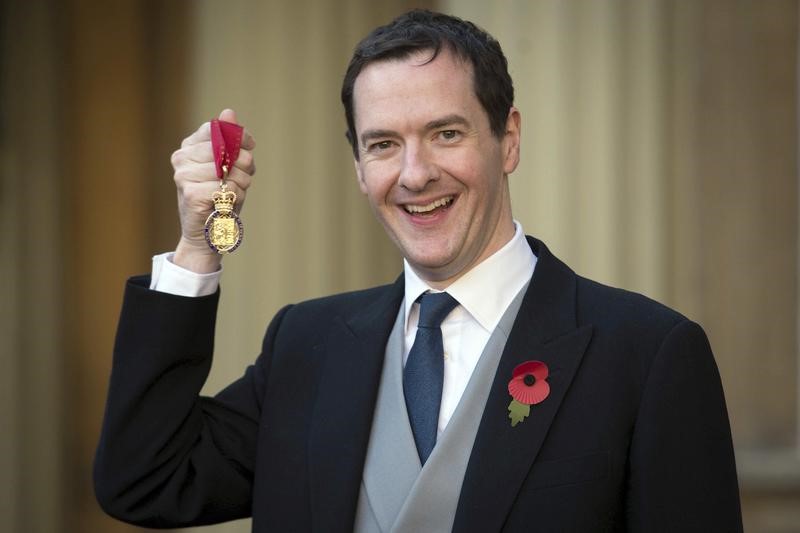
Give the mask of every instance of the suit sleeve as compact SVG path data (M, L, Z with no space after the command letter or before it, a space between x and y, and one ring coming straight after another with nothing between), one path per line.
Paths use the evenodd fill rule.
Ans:
M267 357L262 355L243 377L212 399L198 396L211 367L218 293L209 297L187 298L147 290L147 277L128 282L118 329L105 414L94 466L95 494L104 510L115 518L147 527L171 527L207 524L249 516L258 424L263 388L269 371ZM283 315L282 311L276 316L265 339L265 348L269 346Z
M651 366L636 421L630 453L630 471L627 503L629 530L639 532L742 532L742 527L737 478L730 428L719 374L706 335L698 325L689 321L682 321L675 326L665 338Z

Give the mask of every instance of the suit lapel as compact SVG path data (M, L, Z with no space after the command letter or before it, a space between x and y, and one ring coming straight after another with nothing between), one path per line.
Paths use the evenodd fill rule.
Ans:
M528 239L538 259L531 283L517 315L492 385L464 478L453 531L499 531L527 474L539 451L591 338L592 326L577 328L575 304L576 290L576 276L570 269L553 256L540 241ZM512 428L508 416L508 405L511 399L506 387L516 365L529 360L545 361L549 369L550 394L542 403L532 406L528 418Z
M337 531L350 532L352 528L384 357L386 343L403 297L402 275L394 284L381 293L380 297L349 317L337 317L330 336L322 348L326 351L323 371L313 415L309 447L311 510L313 530L329 532Z

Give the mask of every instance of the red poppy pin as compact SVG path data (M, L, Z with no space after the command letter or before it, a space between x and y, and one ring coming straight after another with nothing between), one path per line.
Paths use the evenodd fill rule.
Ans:
M537 404L548 398L550 387L546 380L549 373L547 365L540 361L533 360L524 362L517 366L512 373L512 378L508 384L508 391L513 398L508 407L512 428L524 420L530 413L530 405Z

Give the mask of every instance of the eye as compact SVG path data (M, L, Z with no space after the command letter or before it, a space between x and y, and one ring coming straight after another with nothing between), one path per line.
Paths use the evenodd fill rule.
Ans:
M373 143L368 146L368 151L373 152L379 152L387 150L392 147L392 141L384 140Z
M460 139L460 132L456 130L444 130L439 132L439 136L442 140L450 142Z

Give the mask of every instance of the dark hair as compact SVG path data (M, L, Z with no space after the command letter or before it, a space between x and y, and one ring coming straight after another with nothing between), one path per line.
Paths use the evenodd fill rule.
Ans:
M356 79L362 70L369 64L377 61L406 58L420 50L432 50L432 57L427 61L433 61L444 46L458 57L473 66L473 82L475 94L488 116L492 132L498 139L504 135L508 113L513 103L514 93L512 80L508 72L507 61L497 40L474 24L456 17L424 10L413 10L398 17L386 25L376 28L356 46L344 77L341 93L347 124L346 136L352 147L356 160L359 156L355 127L353 92Z

